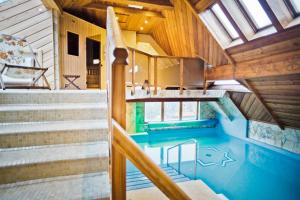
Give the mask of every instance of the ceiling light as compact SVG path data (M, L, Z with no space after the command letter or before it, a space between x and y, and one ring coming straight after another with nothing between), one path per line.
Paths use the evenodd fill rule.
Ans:
M143 9L143 6L130 4L129 3L128 7L138 9Z
M144 28L142 27L140 27L140 30L144 30Z
M144 23L147 24L148 24L148 20L145 20Z

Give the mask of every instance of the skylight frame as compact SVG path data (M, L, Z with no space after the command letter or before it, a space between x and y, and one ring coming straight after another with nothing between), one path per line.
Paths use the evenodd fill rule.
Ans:
M300 16L300 11L297 11L294 7L291 1L289 0L284 0L284 2L290 13L294 19Z
M234 0L236 3L238 7L244 16L251 27L253 29L254 33L257 33L258 32L266 29L273 26L273 24L270 18L266 12L262 6L262 8L269 19L271 23L270 24L263 27L258 27L258 26L254 21L251 16L251 15L247 9L247 8L244 7L243 2L242 4L240 0ZM258 3L260 4L259 0Z
M213 4L208 8L215 18L224 30L226 34L231 40L232 42L237 40L240 39L240 36L238 32L234 27L233 25L227 17L222 8L219 4L220 3L217 3ZM225 26L219 18L218 16L212 8L215 5L218 4L221 10L224 14L231 25L233 29L234 29L237 34L237 37L234 38L229 32Z

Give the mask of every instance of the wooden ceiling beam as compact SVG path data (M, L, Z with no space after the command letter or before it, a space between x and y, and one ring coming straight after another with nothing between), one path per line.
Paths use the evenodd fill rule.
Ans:
M227 49L227 52L231 55L237 53L243 52L251 50L258 48L287 40L288 40L299 37L300 28L300 24L296 26L292 27L285 30L284 31L272 34L253 40L247 42L247 43L235 46Z
M210 6L216 2L218 1L216 0L199 0L198 2L194 4L194 7L198 13L202 12L208 8Z
M274 76L296 74L300 74L300 50L279 54L258 59L251 61L237 63L234 65L231 64L214 67L207 70L206 80L210 81L221 80L244 79Z
M268 4L266 0L259 0L260 3L266 13L271 21L273 25L276 29L279 32L284 30L284 29L280 23L278 19Z
M62 6L59 1L60 0L42 0L42 2L45 6L47 8L56 10L60 12L61 14L63 11L63 10Z
M244 85L250 90L251 90L256 97L257 99L261 104L267 113L272 117L273 121L275 121L277 125L278 125L281 130L284 130L284 126L277 117L268 106L261 97L259 93L253 86L250 81L249 81L246 79L242 80L244 81L239 81L240 83Z
M130 3L130 5L134 5L146 7L150 9L161 10L167 10L174 9L174 6L172 5L170 1L162 0L97 0L99 1L95 1L95 3L105 3L109 2L110 3L119 4L124 6L124 5L128 6Z
M107 8L107 7L112 6L116 14L124 14L129 15L140 14L148 17L165 18L162 14L161 12L153 11L142 9L138 9L126 7L122 7L108 4L95 3L91 3L83 7L87 9L92 9L100 11L106 12Z

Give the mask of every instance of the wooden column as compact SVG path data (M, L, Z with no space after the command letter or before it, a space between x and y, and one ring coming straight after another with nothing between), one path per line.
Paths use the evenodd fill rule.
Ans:
M132 50L132 67L131 65L132 71L132 75L131 73L132 77L132 86L131 95L134 95L135 93L135 56L136 58L135 54L135 50Z
M157 74L158 76L157 61L157 57L154 57L154 93L156 96L157 92L157 85L158 81Z
M111 96L112 103L111 107L112 111L112 118L116 120L122 127L126 128L126 112L125 89L125 65L118 64L112 66L112 98ZM112 135L112 175L112 200L126 200L126 159L124 155L115 148L114 141L114 132Z
M180 75L179 73L180 78L179 76L180 82L180 94L183 94L183 83L184 79L183 74L183 58L180 58Z

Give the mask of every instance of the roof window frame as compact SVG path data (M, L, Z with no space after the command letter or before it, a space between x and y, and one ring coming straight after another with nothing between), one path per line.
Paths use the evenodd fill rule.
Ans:
M300 11L298 12L297 12L292 3L290 0L284 0L284 2L288 10L293 18L294 19L300 16Z
M263 7L262 8L269 19L271 23L268 25L262 27L258 27L252 18L247 10L248 9L244 7L243 2L242 4L240 0L234 0L236 3L238 7L247 21L254 32L255 33L260 32L258 31L262 31L269 28L273 26L273 24L270 18L267 14ZM260 4L259 0L258 3Z
M237 30L236 31L234 27L231 23L229 19L228 18L226 19L230 22L231 26L233 26L234 30L237 32L238 36L239 37L233 38L225 26L219 18L215 12L212 8L214 5L218 4L221 10L224 14L227 17L222 8L223 7L219 5L219 2L217 2L208 7L208 9L212 14L214 17L218 22L221 26L223 30L224 30L226 34L231 40L231 42L233 42L241 38L240 37L240 36Z

